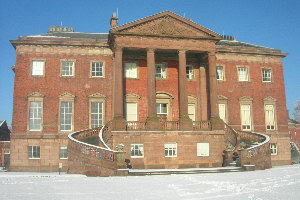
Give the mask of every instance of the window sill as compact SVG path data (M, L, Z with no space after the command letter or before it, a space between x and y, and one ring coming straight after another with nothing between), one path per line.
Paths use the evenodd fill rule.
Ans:
M30 160L40 160L40 158L27 158Z
M67 160L69 158L60 158L60 160Z
M131 158L144 158L144 156L131 156Z

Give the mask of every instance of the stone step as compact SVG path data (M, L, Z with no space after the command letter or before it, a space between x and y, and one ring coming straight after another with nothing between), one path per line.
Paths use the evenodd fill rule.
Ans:
M209 173L217 173L236 172L241 172L243 168L239 167L221 167L219 168L198 168L178 169L129 169L128 175L131 176L137 176L156 175L162 175L181 174L190 174Z

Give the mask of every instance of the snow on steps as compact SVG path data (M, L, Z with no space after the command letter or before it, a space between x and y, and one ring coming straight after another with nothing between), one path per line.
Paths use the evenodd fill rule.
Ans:
M190 174L209 173L215 173L234 172L241 172L243 168L239 167L221 167L219 168L197 168L177 169L129 169L128 175L131 176L136 176L155 175L161 175L180 174Z

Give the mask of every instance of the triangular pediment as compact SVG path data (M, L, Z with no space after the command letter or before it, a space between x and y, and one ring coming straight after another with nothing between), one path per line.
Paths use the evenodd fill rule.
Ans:
M161 36L182 37L211 38L215 38L220 39L221 37L220 35L210 30L180 16L173 13L169 11L164 12L160 13L126 24L115 28L111 30L111 33L127 34L138 35L145 35L150 36L148 35Z

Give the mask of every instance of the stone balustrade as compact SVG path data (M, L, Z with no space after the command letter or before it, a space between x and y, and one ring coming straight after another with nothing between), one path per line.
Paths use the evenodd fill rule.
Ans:
M147 129L146 122L134 121L127 121L126 124L126 130L129 131L140 131L138 130L144 131ZM172 130L177 131L175 130L180 130L180 122L178 121L159 121L160 125L159 126L161 130ZM209 121L194 121L193 124L193 130L211 130L211 122Z
M270 140L269 136L260 133L250 132L241 131L237 131L239 136L239 141L243 140L247 140L256 142L259 143L248 148L239 150L239 163L241 166L246 165L255 165L255 169L267 169L272 167L271 162L271 155L269 145L269 140Z
M236 147L238 140L238 134L235 130L225 123L224 122L224 127L226 144L227 146L226 145L226 150L234 151L236 148Z
M95 129L90 129L84 130L69 134L68 153L68 167L69 165L68 173L76 173L88 175L93 176L107 176L120 175L118 170L126 167L125 159L125 152L119 151L114 151L109 148L102 147L89 144L78 140L79 138L82 140L86 139L89 137L95 136L96 133L99 133L99 128ZM102 134L105 127L104 125L100 132ZM103 142L100 137L100 142L104 147Z

